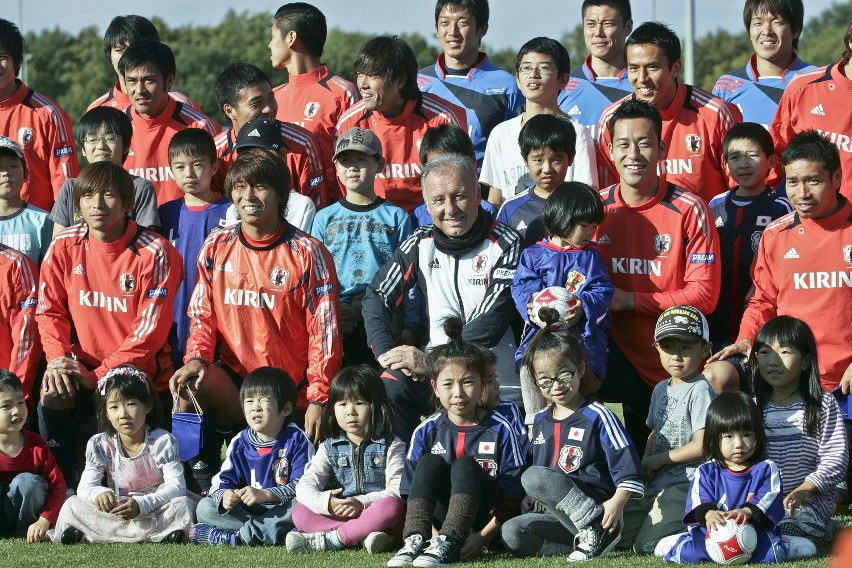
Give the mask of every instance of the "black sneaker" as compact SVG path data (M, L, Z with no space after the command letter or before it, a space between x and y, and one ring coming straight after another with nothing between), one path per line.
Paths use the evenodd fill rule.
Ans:
M598 523L594 523L581 529L575 537L575 550L566 558L570 562L579 562L599 558L603 556L613 549L620 540L621 536L620 530L612 533L605 529Z
M459 562L463 543L459 543L449 538L445 535L437 535L428 542L426 547L423 551L413 562L413 566L420 568L427 568Z
M424 551L425 544L421 535L417 534L413 534L405 538L403 542L403 547L385 564L390 568L399 568L412 565L413 561Z
M85 534L74 526L70 526L61 533L60 542L64 545L75 545L81 543Z
M168 534L161 542L164 544L184 544L188 542L188 538L186 532L182 530L175 530Z

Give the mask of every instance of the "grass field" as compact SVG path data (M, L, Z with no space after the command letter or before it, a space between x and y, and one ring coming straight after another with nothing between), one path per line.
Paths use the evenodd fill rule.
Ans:
M56 544L26 545L22 539L0 540L0 567L79 567L120 568L149 567L164 568L189 566L206 568L219 567L272 567L279 568L328 567L352 568L357 567L383 567L391 554L368 555L363 549L311 555L291 555L282 547L249 548L205 547L192 545L129 544L64 546ZM491 568L549 568L568 565L564 558L544 558L518 559L504 553L487 552L474 562L461 564L457 566L487 566ZM591 567L603 566L617 568L658 568L664 564L657 558L637 555L623 551L615 551L602 559L582 564ZM822 548L818 557L804 561L790 562L783 565L793 568L822 568L827 564L829 549ZM845 525L852 520L844 517Z

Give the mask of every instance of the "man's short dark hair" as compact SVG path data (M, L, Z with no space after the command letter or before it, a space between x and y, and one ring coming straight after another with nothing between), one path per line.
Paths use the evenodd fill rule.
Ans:
M128 155L132 138L132 124L127 114L115 108L104 106L98 106L86 112L80 120L77 128L76 137L77 144L82 147L86 138L98 136L99 131L104 130L108 133L120 136L122 141L123 159Z
M361 74L374 77L378 77L395 84L402 83L401 94L403 99L408 100L417 98L419 94L417 83L418 66L415 54L409 45L402 39L397 36L389 36L385 35L376 37L366 42L362 47L356 57L353 66L353 72L356 76Z
M570 72L570 57L565 47L557 40L545 37L536 37L526 42L520 49L516 57L515 68L516 73L518 73L523 57L529 53L536 53L549 56L553 59L556 64L559 76Z
M614 135L614 131L615 125L618 121L628 119L647 119L651 121L659 141L662 139L662 118L659 112L654 106L647 102L634 99L631 98L623 102L616 110L608 121L608 129L611 139Z
M213 87L213 93L218 109L222 111L225 103L233 107L237 105L241 90L247 87L266 83L271 85L269 78L258 66L245 62L233 62L218 75Z
M202 156L208 158L213 165L217 162L217 154L214 139L206 130L197 128L187 128L175 134L169 144L168 151L168 158L170 163L176 156Z
M140 40L129 45L119 61L118 68L120 74L125 75L129 71L143 67L155 69L160 72L164 79L170 77L174 78L176 71L176 65L174 55L169 46L158 41L148 40Z
M581 14L584 19L586 11L589 7L607 6L617 11L622 20L622 24L632 19L632 10L629 0L584 0L581 9Z
M663 50L668 60L669 69L681 58L681 44L678 36L670 27L663 23L659 22L645 22L635 29L628 38L625 44L625 50L633 45L653 45Z
M569 119L547 114L541 114L533 117L524 124L519 135L518 141L524 161L532 151L548 148L554 152L562 151L567 154L573 162L576 152L576 132Z
M279 214L283 218L289 198L291 183L291 175L283 158L276 152L262 148L251 147L239 151L237 158L228 171L224 183L225 195L231 197L233 187L238 183L245 183L251 186L262 185L274 190L278 194L280 201Z
M103 40L104 46L104 52L108 60L110 60L110 52L114 47L127 46L137 41L144 40L160 41L158 31L152 22L148 19L142 16L136 15L128 15L124 16L117 16L112 19L105 32Z
M8 20L0 18L0 48L11 56L16 76L20 71L23 60L24 44L22 35L17 25Z
M475 149L471 140L466 131L457 125L451 124L444 124L428 129L422 138L419 149L419 157L422 165L427 164L429 153L446 154L460 154L469 157L474 160L476 159Z
M841 168L840 156L837 146L821 135L816 130L810 129L795 135L789 142L782 154L781 163L785 167L793 162L800 160L810 161L819 164L826 169L831 177Z
M476 22L476 28L481 29L488 25L490 12L489 5L487 0L437 0L435 7L435 22L437 25L441 11L448 6L451 12L467 10Z
M128 212L133 210L135 203L135 189L129 173L120 166L108 160L91 164L82 169L74 184L72 191L72 201L79 212L81 197L105 192L109 190L114 191L118 194L123 206Z
M579 223L600 224L605 216L604 206L598 191L585 183L572 181L562 183L557 186L545 202L542 216L542 220L549 233L561 238L567 238Z
M804 21L804 8L802 0L746 0L743 11L743 21L747 32L749 32L752 18L761 12L765 11L777 16L784 18L790 25L793 36L792 46L794 51L798 49L798 37L802 32Z
M322 56L327 36L327 23L324 14L317 8L310 4L302 2L295 2L283 5L277 10L273 18L273 24L283 35L294 30L299 40L305 47L311 55L318 58Z
M760 124L752 122L735 123L726 134L723 143L723 154L727 159L728 149L731 143L736 140L748 140L758 145L763 153L768 157L773 156L775 152L773 140L767 129Z

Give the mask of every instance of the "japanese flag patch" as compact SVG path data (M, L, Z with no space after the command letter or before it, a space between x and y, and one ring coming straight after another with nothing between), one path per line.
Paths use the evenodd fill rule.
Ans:
M573 427L569 431L567 438L571 440L582 441L585 433L585 429Z
M494 442L479 442L478 450L478 454L489 454L493 455L495 453L495 449L496 443Z

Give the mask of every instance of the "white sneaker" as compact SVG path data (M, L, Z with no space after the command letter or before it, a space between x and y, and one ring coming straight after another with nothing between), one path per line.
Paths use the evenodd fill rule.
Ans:
M786 536L782 536L782 542L786 548L788 555L787 559L792 560L804 558L809 558L815 556L817 552L816 545L807 538L794 536Z
M371 554L386 552L392 549L395 539L394 537L384 532L372 532L363 540L363 545L366 551Z
M658 541L653 551L654 556L664 558L675 545L682 535L687 533L683 533L679 534L664 537Z
M314 533L303 533L294 531L286 534L285 543L288 552L293 553L304 553L321 552L326 550L325 533L320 532Z
M413 534L403 540L403 547L398 551L396 555L389 560L386 565L390 568L398 568L412 565L413 561L422 553L425 548L426 544L423 540L422 536L418 534Z

